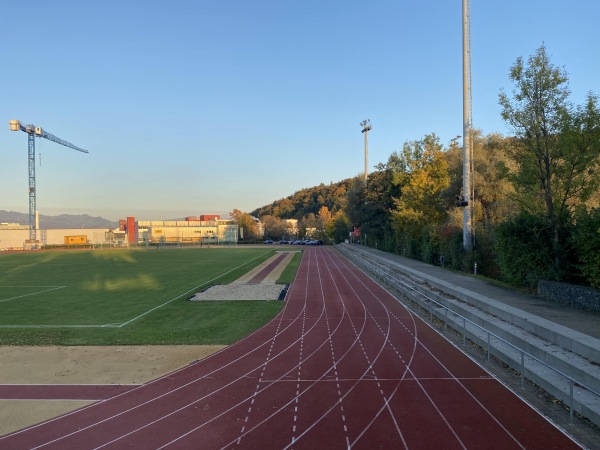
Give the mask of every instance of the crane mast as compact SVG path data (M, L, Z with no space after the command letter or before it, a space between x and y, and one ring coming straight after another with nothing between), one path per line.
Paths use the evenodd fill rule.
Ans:
M10 131L22 131L28 134L28 169L29 191L29 241L34 244L37 240L37 226L35 216L37 210L36 205L36 186L35 163L35 137L44 138L75 150L85 153L89 153L87 150L80 148L45 131L41 127L37 127L31 124L26 125L22 125L20 121L16 120L9 120Z

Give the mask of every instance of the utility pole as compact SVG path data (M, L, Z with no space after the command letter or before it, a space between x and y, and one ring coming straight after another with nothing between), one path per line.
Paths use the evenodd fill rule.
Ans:
M368 133L372 128L369 118L360 123L362 129L361 133L364 133L364 181L366 186L368 175Z
M462 5L463 26L462 27L463 49L463 197L466 204L463 209L463 245L466 250L472 250L472 213L471 215L473 199L471 193L471 171L472 125L470 99L471 90L470 81L470 70L471 66L470 49L470 0L463 0Z

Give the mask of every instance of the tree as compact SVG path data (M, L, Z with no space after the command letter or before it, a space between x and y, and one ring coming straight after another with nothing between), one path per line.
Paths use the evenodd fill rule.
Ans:
M484 227L492 226L506 218L514 207L513 186L502 174L506 172L506 168L515 166L513 162L506 156L511 140L498 134L483 136L479 130L475 130L472 134L473 150L473 184L474 194L472 199L474 210L474 226L480 224ZM444 202L448 205L455 205L455 199L462 189L463 163L463 149L453 140L445 155L450 175L450 185L444 193ZM458 208L457 212L449 211L453 219L457 218L456 225L462 227L462 209Z
M400 187L394 183L395 174L402 169L401 157L395 150L389 157L385 164L379 163L375 168L376 170L369 174L367 183L364 193L364 203L363 207L364 217L363 221L360 225L365 236L368 236L368 245L379 248L383 250L392 250L395 248L392 230L392 219L391 212L394 207L394 199L400 197Z
M446 215L445 206L441 194L449 186L450 180L447 163L438 137L434 134L424 136L422 140L405 143L400 157L399 166L403 169L394 174L395 184L400 187L401 193L400 197L395 200L395 208L392 213L398 231L406 238L414 242L423 237L423 231L427 228L441 224Z
M288 233L288 229L285 223L278 217L269 215L265 215L260 218L264 228L264 236L273 240L278 241L286 237Z
M365 222L365 188L363 179L359 177L355 177L352 181L346 195L347 197L347 203L345 213L349 221L351 226L359 225Z
M516 141L511 153L517 163L517 170L512 173L512 178L524 209L531 212L544 214L551 226L553 245L553 262L556 273L560 273L565 251L565 243L561 239L561 230L566 227L572 216L574 207L587 199L598 185L598 169L600 162L599 134L600 120L596 97L589 93L586 106L575 108L569 103L568 77L565 70L553 66L543 44L528 60L527 67L520 56L511 68L510 77L514 85L512 100L504 91L500 92L499 101L502 108L502 117L514 130Z
M328 234L332 239L334 243L339 243L343 242L349 238L350 222L346 216L343 211L338 211L334 216L333 221L331 226L331 230L328 230Z
M239 236L241 240L243 232L243 240L253 240L258 238L259 234L259 229L258 225L253 217L249 214L241 211L235 208L230 214L232 218L238 225L238 229L240 229Z
M314 236L318 229L318 220L314 213L310 213L303 218L298 222L299 235L302 239L314 237Z
M322 206L319 211L317 218L317 224L316 237L322 240L326 240L327 236L332 229L333 219L334 217L327 206Z

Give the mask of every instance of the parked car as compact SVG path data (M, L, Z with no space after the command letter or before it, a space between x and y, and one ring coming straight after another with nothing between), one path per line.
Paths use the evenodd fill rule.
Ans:
M321 240L308 240L307 242L306 240L306 245L323 245L323 241Z
M275 242L272 240L268 239L264 241L264 244L272 244Z

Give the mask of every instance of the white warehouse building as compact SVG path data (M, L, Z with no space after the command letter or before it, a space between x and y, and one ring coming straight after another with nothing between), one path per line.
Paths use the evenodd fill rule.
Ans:
M188 217L184 220L168 221L138 221L133 217L129 217L125 220L120 220L119 227L112 229L85 228L65 229L48 229L38 228L37 233L37 241L29 242L29 226L12 223L0 223L0 251L11 250L36 249L46 246L93 245L124 246L135 245L176 244L211 245L234 244L238 241L238 226L236 222L222 219L217 215L205 215L198 217Z

